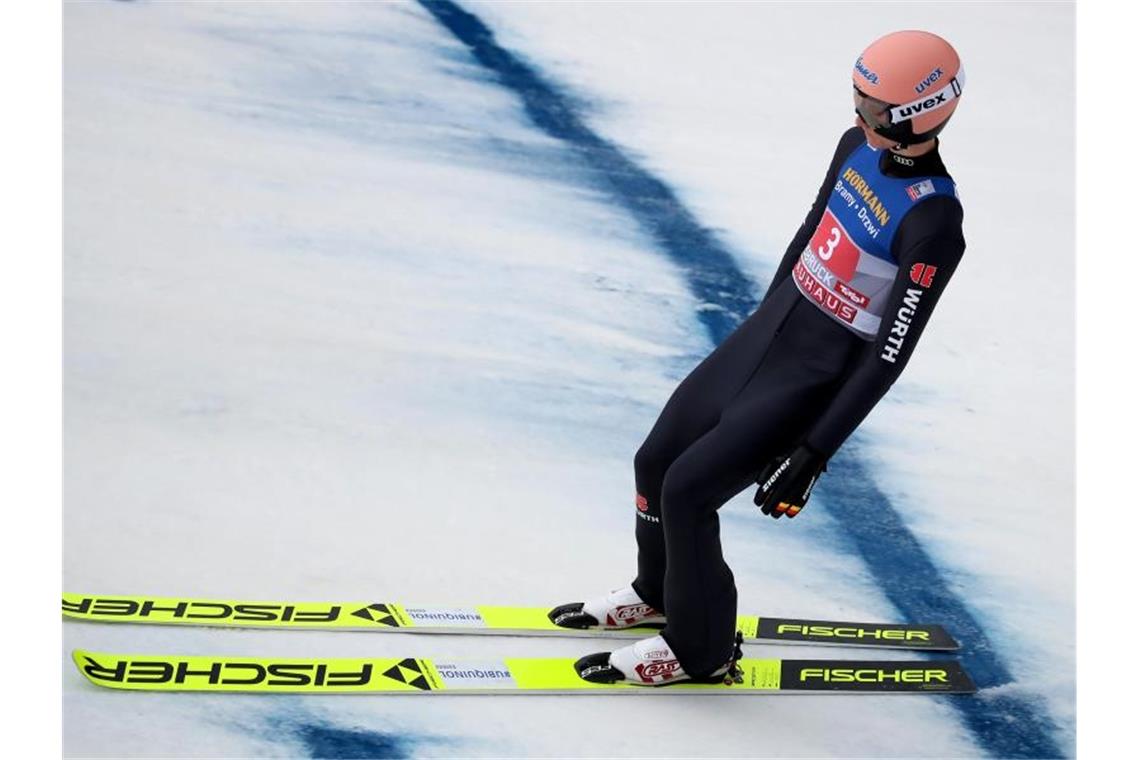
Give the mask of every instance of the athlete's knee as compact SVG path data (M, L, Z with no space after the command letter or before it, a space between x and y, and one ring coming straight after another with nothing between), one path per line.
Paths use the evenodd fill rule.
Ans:
M693 466L681 457L669 467L663 480L661 496L661 510L667 521L670 515L690 514L694 515L706 510L710 497L710 484L708 480L708 474Z
M652 432L636 452L634 459L634 466L635 474L639 483L660 483L676 456L672 446L661 436L655 436Z

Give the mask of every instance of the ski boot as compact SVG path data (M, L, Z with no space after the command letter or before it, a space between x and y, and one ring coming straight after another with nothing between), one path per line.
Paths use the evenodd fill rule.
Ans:
M669 645L662 636L658 635L611 652L604 652L585 656L577 661L574 666L580 677L587 681L604 684L629 683L644 686L664 686L682 682L740 684L744 678L737 663L742 657L742 635L737 633L733 656L725 665L706 676L694 677L685 672Z
M548 613L548 617L554 624L564 628L583 629L591 628L622 629L637 626L641 627L660 628L664 626L666 621L665 616L643 601L630 585L589 601L565 604L554 608Z

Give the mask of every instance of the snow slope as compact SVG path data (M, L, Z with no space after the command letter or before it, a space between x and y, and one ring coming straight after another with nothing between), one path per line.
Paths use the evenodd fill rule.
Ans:
M537 128L514 96L421 6L410 3L74 3L65 5L65 586L74 591L266 598L390 598L428 603L548 604L624 583L632 574L631 456L674 384L711 346L685 278L630 216L603 193L572 147ZM845 73L860 44L895 26L930 26L953 40L970 63L970 100L948 131L944 151L966 203L968 256L905 377L867 423L861 450L906 522L993 637L1017 680L1005 688L1041 702L1063 748L1072 741L1072 482L1071 111L1045 118L1036 91L1071 92L1070 7L920 5L873 18L861 6L471 3L499 39L568 91L588 124L661 179L730 249L759 291L810 202L836 137L850 120ZM820 756L978 756L989 746L950 702L935 699L802 697L792 700L601 699L445 700L160 696L96 692L65 668L65 750L69 756L629 755ZM737 576L742 610L887 620L898 616L827 503L789 526L760 524L744 495L724 508L726 552ZM579 655L584 642L116 628L66 623L65 647L196 653L396 655ZM1038 309L1019 311L1008 296L1013 282L1057 310L1043 330ZM794 581L773 584L771 565L792 561ZM568 739L568 722L590 727L586 741ZM999 32L1023 28L1016 54ZM981 119L1006 109L1013 115L997 127ZM824 38L806 47L801 29Z

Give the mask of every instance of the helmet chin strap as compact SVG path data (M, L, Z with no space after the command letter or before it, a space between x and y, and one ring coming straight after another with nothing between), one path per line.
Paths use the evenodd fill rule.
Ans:
M907 149L910 145L904 142L897 142L886 149L893 152ZM883 137L887 136L877 132L876 133Z
M893 151L903 150L909 147L909 144L902 142L896 142L895 144L887 147L886 150ZM877 136L890 139L887 135L885 135L876 128L872 130Z

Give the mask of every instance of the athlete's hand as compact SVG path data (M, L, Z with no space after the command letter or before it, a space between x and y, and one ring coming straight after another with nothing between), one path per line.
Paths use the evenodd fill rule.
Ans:
M763 513L777 519L786 514L790 518L796 516L806 504L813 488L821 473L826 471L826 458L806 446L801 445L788 455L778 457L766 466L756 480L760 486L753 500Z

